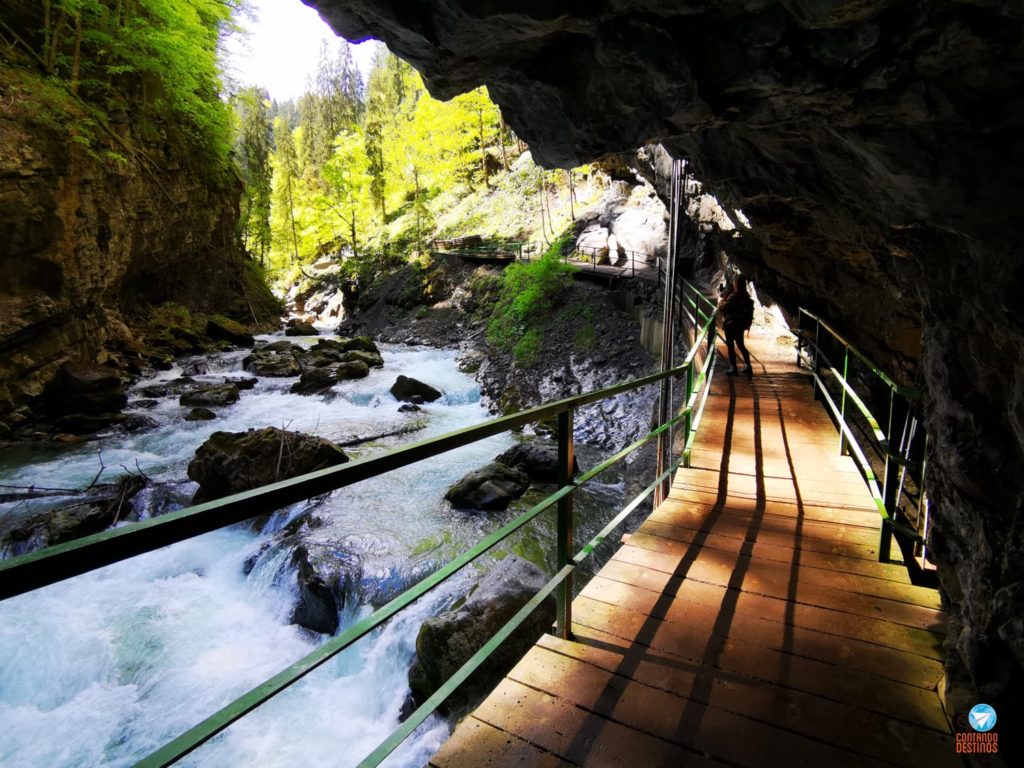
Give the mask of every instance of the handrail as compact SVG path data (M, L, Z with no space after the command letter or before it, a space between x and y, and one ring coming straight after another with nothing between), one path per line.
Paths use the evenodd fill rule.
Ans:
M256 517L271 511L378 476L392 470L564 412L659 381L683 370L677 369L652 374L632 381L539 406L389 451L383 454L324 469L122 527L102 532L0 562L0 599L11 597L205 533Z
M879 560L886 561L890 558L893 533L898 534L902 544L915 549L921 563L910 570L913 579L923 581L929 523L923 486L923 473L918 475L917 482L921 492L920 502L915 502L907 493L904 483L908 470L921 470L920 463L911 459L913 436L918 424L912 413L913 403L920 398L920 390L898 384L830 325L815 314L801 307L798 312L797 347L797 364L802 366L804 346L812 352L812 372L816 395L820 394L834 417L839 431L841 454L850 451L867 484L883 522L879 547ZM889 412L885 430L850 381L850 355L861 361L889 390ZM883 463L881 477L877 474L853 430L847 414L847 399L852 402L867 428L858 427L877 448L879 460ZM827 355L822 348L822 330L842 347L842 371ZM839 386L839 404L831 395L822 376L826 371ZM903 437L894 448L894 432L898 418L905 418ZM912 520L903 513L904 500L917 508L916 520ZM815 323L812 333L802 327L804 316ZM914 557L906 557L908 567L917 562Z
M714 358L713 335L716 313L710 313L682 366L494 419L373 457L312 473L214 501L0 562L0 599L19 594L286 506L530 423L557 415L559 419L560 486L554 493L364 619L225 706L136 764L147 767L171 765L347 648L553 506L558 505L558 572L536 596L360 765L376 766L420 723L441 704L546 597L559 588L559 630L568 637L573 570L689 456L685 453L611 520L587 545L573 555L571 501L574 491L634 451L684 421L686 444L691 445L695 428L691 413L698 393L693 384L706 385ZM680 413L576 479L571 481L573 414L576 408L676 376L687 375L687 403ZM692 370L696 352L707 338L710 352L696 380Z
M799 307L799 313L807 316L824 328L845 347L870 368L872 372L890 387L894 392L909 399L918 399L921 393L919 389L898 384L892 379L864 354L841 335L827 322L805 308Z

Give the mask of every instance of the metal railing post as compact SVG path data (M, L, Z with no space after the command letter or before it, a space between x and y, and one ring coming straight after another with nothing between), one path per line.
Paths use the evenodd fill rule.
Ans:
M797 350L796 365L799 370L802 366L802 349L803 345L802 322L803 313L802 309L798 309L798 314L797 319L798 321L796 337L797 335Z
M883 500L886 508L892 515L897 508L898 484L894 482L896 473L897 463L892 455L893 445L893 431L896 420L896 413L895 393L890 389L890 398L888 422L885 436L888 449L885 453L883 480ZM903 444L899 449L903 450Z
M683 419L684 445L684 450L691 436L692 412L689 405L693 392L694 379L693 368L693 364L689 363L686 369L686 395L684 401L684 406L686 409ZM684 466L689 467L690 463L688 454L684 458Z
M563 487L573 482L574 452L573 425L573 408L558 414L558 487ZM564 568L572 559L574 550L573 521L573 494L569 493L558 501L557 512L557 570ZM559 587L556 594L557 606L557 636L568 641L572 636L571 632L573 588L572 574L570 573Z
M812 370L815 375L812 381L814 388L814 398L818 400L818 379L820 375L819 355L820 343L820 322L816 321L814 350L813 357Z
M847 390L844 386L842 389L840 407L840 418L845 424L845 413L847 397ZM849 365L849 348L845 347L843 370L842 376L844 381L848 383ZM840 429L839 434L840 439L839 444L839 451L840 455L846 455L848 451L845 432L844 430ZM891 417L891 409L890 411L890 419Z
M895 422L895 392L890 389L890 400L888 420L885 437L887 447L884 458L882 497L885 508L893 520L898 520L899 516L897 493L897 483L893 482L895 478L897 464L892 455L892 444L893 426ZM893 534L892 528L883 523L879 551L879 561L888 561L890 557Z
M677 243L679 208L680 160L673 160L672 174L670 228L663 300L662 343L662 372L673 368L675 311L675 291L676 283L674 271L677 251ZM661 436L657 444L656 473L661 476L672 462L672 430L670 426ZM671 418L673 402L673 390L671 377L666 377L661 383L658 426L666 425ZM655 505L662 503L669 495L671 488L671 478L665 477L655 494Z

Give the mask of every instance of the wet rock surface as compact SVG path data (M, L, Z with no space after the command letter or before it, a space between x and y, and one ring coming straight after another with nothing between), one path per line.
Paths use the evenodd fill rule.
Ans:
M204 421L216 419L216 413L208 408L204 407L194 407L184 417L186 421Z
M298 375L301 369L296 352L288 351L279 351L271 349L269 345L244 358L243 363L244 368L260 377L285 378Z
M59 500L52 509L12 520L0 519L0 551L9 556L16 556L79 538L105 530L119 520L131 519L136 512L133 501L137 495L152 483L142 475L130 474L116 482L95 485L76 493L70 500ZM31 496L30 490L25 496Z
M194 504L211 500L310 472L348 462L348 455L328 440L310 435L269 427L240 433L215 432L200 446L188 467L188 476L200 485L193 500Z
M550 483L557 482L558 476L558 454L557 445L533 442L521 442L496 457L494 461L520 470L526 474L531 481ZM579 471L578 463L574 462L574 473Z
M285 332L285 336L319 336L319 330L311 323L306 321L293 319L288 322Z
M46 404L49 411L55 415L84 414L92 415L116 413L123 409L128 399L124 391L122 379L115 370L107 367L85 363L68 363L62 366L46 390Z
M334 592L310 562L308 549L304 546L300 545L292 551L291 564L296 570L296 581L298 592L297 603L291 615L290 621L318 633L333 634L338 630L340 608Z
M528 489L530 478L521 470L498 462L494 462L467 474L453 485L445 494L445 498L457 509L501 510L507 508L511 502L520 497Z
M417 659L410 671L409 681L414 699L420 704L433 693L478 650L543 587L547 579L539 568L518 557L511 556L500 563L472 590L461 605L426 621L421 628L416 643ZM555 601L550 596L444 704L442 711L455 714L467 711L480 702L543 633L550 630L555 616Z
M398 400L418 404L425 402L432 402L442 397L442 392L425 383L413 378L399 375L389 391Z
M239 400L239 392L238 387L233 385L219 385L199 386L181 395L179 401L182 406L207 407L220 407L232 404Z

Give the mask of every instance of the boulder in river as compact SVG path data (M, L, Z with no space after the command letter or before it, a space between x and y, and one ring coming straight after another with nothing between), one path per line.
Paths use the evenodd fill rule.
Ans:
M541 443L524 442L518 443L496 457L494 461L508 466L517 468L525 472L531 481L542 482L557 482L558 476L558 458L557 445ZM574 458L574 465L573 474L578 473L579 469Z
M344 353L339 351L327 350L313 350L301 356L298 361L301 371L305 372L314 369L327 367L338 363L342 361Z
M56 375L46 388L45 397L48 410L55 415L83 414L94 415L116 413L123 409L128 399L123 389L122 382L117 372L107 367L86 363L66 363L61 366Z
M346 362L361 362L372 368L375 367L383 367L384 363L382 356L378 353L361 350L351 350L344 353L343 360Z
M228 318L219 315L215 315L207 321L206 330L206 335L212 339L227 341L235 345L245 347L253 347L255 343L253 335L241 324Z
M304 351L303 347L287 340L277 340L279 341L270 342L260 346L255 349L255 353L266 353L273 352L280 353L285 352L299 354Z
M399 375L389 392L398 400L408 402L432 402L442 397L442 392L425 383L413 378Z
M302 373L299 380L292 385L290 392L298 394L318 394L328 390L339 381L337 366L327 366L325 367L313 367Z
M379 355L380 353L378 348L372 339L368 336L357 336L357 337L340 340L344 347L344 352L357 351L370 352Z
M242 361L244 369L259 376L284 378L299 375L300 367L295 355L289 351L272 351L269 347L262 348L247 356Z
M252 377L239 376L226 378L222 381L226 385L234 385L240 390L250 390L254 389L258 381L258 377Z
M346 340L333 339L327 338L321 338L310 349L311 352L326 353L332 353L337 355L339 360L341 355L346 351Z
M548 579L539 568L514 555L500 562L470 593L459 606L427 620L420 629L416 644L417 659L409 671L409 683L414 699L421 704L431 695L477 651L543 587ZM555 599L549 596L531 615L490 657L483 665L448 698L442 707L444 713L460 714L470 709L492 690L544 632L549 631L555 617Z
M197 381L190 376L183 376L175 379L146 387L142 390L142 394L148 398L157 398L175 395L179 395L193 388Z
M239 433L215 432L200 446L188 467L188 477L200 484L193 501L197 503L252 489L263 485L348 462L348 456L332 442L312 435L267 427L262 429Z
M285 336L319 336L319 330L310 322L298 319L293 319L288 322L285 332Z
M129 474L114 483L95 485L81 491L69 491L70 500L52 509L15 520L9 524L5 521L0 521L0 551L10 556L15 556L76 539L105 530L119 520L130 519L135 513L133 499L141 490L149 485L149 479L139 474Z
M365 362L357 360L340 363L336 368L338 380L346 380L364 378L369 375L369 367Z
M147 431L159 427L159 422L151 417L141 414L131 413L124 415L124 419L120 422L120 426L125 432L132 433Z
M72 414L61 417L55 421L55 425L60 432L76 435L89 435L125 422L127 418L123 413L108 413L106 414Z
M214 385L202 386L182 394L179 399L179 403L183 406L216 407L225 406L239 401L239 392L237 386L225 384L223 385Z
M293 610L290 622L319 633L334 634L339 627L339 606L334 592L310 562L308 549L300 544L292 553L291 563L296 569L296 579L298 590L298 600Z
M184 417L186 421L201 421L212 420L216 418L216 414L210 409L203 407L195 407Z
M529 485L529 477L521 470L496 462L470 472L454 484L444 497L457 509L501 510L507 508L510 503L524 493Z

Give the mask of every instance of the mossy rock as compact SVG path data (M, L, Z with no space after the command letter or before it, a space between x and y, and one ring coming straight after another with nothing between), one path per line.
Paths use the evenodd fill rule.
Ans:
M214 385L199 387L191 391L182 394L179 399L180 405L198 407L217 407L229 405L235 403L239 400L239 388L233 384L227 385Z
M255 343L255 339L245 326L222 315L214 315L208 319L206 327L206 335L215 340L227 341L238 346L253 347Z
M268 427L239 433L215 432L200 446L188 467L188 476L200 485L193 501L197 503L252 489L256 487L348 462L349 458L337 445L325 439L311 435Z
M518 557L508 557L502 561L461 601L448 611L427 620L420 629L416 644L417 658L409 673L409 683L414 699L420 704L428 698L524 606L545 585L547 578L539 568ZM542 634L550 629L555 617L555 599L549 596L530 616L441 706L441 713L458 715L469 710L487 695L530 648Z
M360 350L351 350L344 353L343 362L359 362L363 363L369 367L383 367L384 363L383 359L379 353Z

